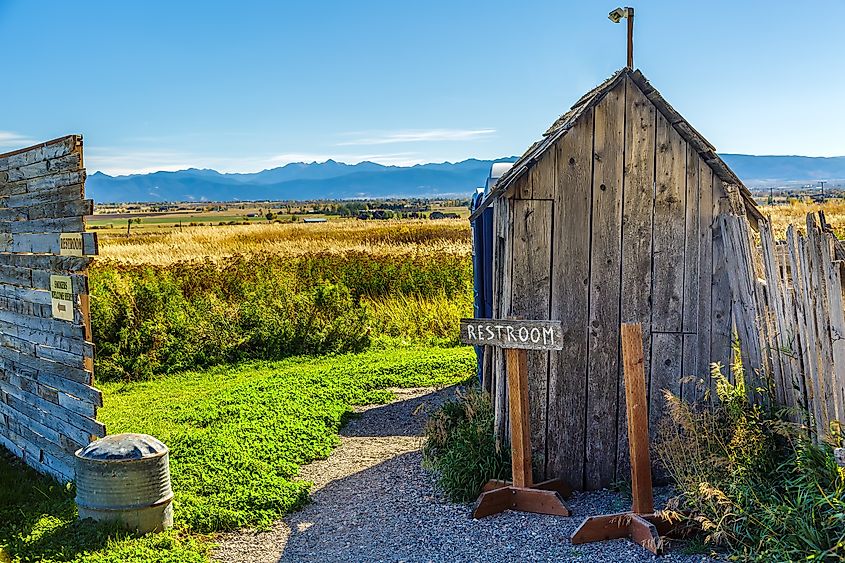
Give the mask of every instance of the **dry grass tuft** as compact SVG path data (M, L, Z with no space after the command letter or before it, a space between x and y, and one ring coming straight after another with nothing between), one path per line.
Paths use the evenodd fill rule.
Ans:
M797 200L792 200L785 205L763 206L760 209L764 216L770 217L775 237L784 240L787 227L791 224L804 231L806 223L806 214L824 211L826 219L833 228L837 236L841 239L845 238L845 200L830 200L823 204Z

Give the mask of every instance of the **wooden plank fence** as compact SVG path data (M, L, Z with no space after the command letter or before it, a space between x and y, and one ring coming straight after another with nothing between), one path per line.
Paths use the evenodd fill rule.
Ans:
M727 266L732 288L734 321L739 338L749 391L754 399L790 408L794 421L806 423L819 439L838 439L839 428L845 420L845 302L843 282L845 278L845 250L837 237L811 214L807 216L805 233L800 233L793 225L788 228L785 241L776 241L767 222L759 223L759 246L755 241L745 216L725 214L719 221L726 244Z
M74 480L74 451L106 433L105 426L96 420L97 408L102 405L102 395L93 385L93 357L87 278L87 269L97 250L96 234L85 232L84 216L93 214L93 202L84 198L85 174L81 136L72 135L25 149L0 155L0 444L31 466L62 481Z

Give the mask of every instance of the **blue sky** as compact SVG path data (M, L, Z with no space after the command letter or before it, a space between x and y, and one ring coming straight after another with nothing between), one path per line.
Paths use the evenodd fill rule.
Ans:
M255 171L295 161L336 160L406 164L521 154L562 111L625 62L625 26L612 24L605 16L619 4L601 1L499 1L353 2L147 1L141 2L0 0L0 46L5 78L0 90L0 152L73 132L85 135L87 167L115 174L202 166L227 171ZM845 155L843 28L845 13L844 1L790 2L725 1L693 2L647 0L636 3L635 63L674 106L722 152L824 156Z

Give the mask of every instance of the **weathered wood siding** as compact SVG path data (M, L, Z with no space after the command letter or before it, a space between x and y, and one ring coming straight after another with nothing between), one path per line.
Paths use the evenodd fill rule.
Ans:
M102 405L102 394L93 386L93 356L86 272L93 255L97 253L96 235L84 232L84 216L92 213L92 201L84 199L84 173L81 137L70 136L30 148L0 155L0 443L31 466L62 481L73 480L73 452L93 439L105 435L105 428L96 418L97 408ZM72 321L54 318L50 287L52 275L68 276L72 295ZM61 250L62 233L81 233L81 247L73 256Z
M725 267L725 250L719 233L713 229L715 215L730 208L726 190L711 169L630 79L625 79L578 119L577 124L497 201L494 269L497 282L493 317L549 318L563 322L565 344L562 351L535 353L529 363L529 391L536 478L563 477L576 488L597 489L627 478L629 469L619 338L620 322L642 323L651 418L654 424L663 412L663 388L688 397L700 397L709 385L709 362L727 360L730 354L731 294ZM499 353L491 364L498 427L504 437L505 407L504 362Z

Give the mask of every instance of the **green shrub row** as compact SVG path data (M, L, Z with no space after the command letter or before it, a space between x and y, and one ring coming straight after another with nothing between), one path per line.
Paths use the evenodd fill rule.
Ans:
M317 254L291 258L276 255L235 256L220 265L209 261L177 263L167 266L135 265L100 260L91 270L89 279L94 340L97 347L96 372L99 380L139 380L160 374L252 359L276 360L294 355L355 352L368 348L375 330L392 337L419 337L419 320L427 315L396 315L396 298L407 296L418 309L430 306L434 315L443 310L450 312L431 335L454 344L460 311L471 311L471 272L468 259L450 254L406 258L378 257L361 253L343 254ZM381 318L381 302L390 320ZM454 300L459 309L442 305Z

